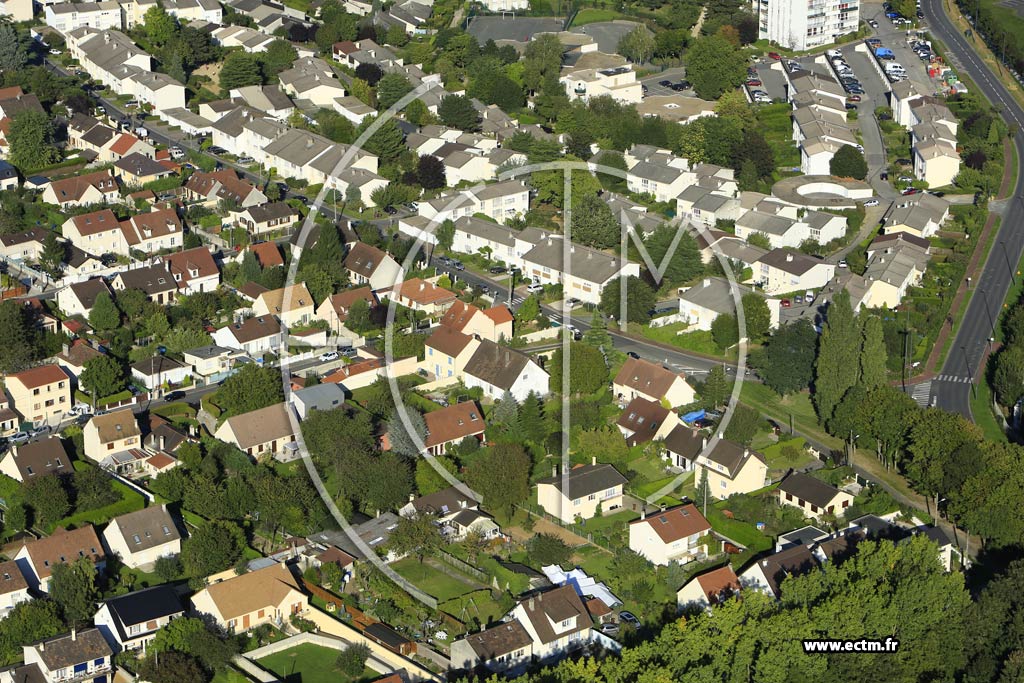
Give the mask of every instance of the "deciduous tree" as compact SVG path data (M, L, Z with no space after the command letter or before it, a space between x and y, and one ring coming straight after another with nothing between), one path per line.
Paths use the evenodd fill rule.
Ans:
M94 406L97 399L113 395L123 390L125 385L124 371L119 363L107 354L89 359L85 363L79 381L84 389L90 394Z
M687 74L697 94L704 99L715 100L727 90L738 86L742 83L746 66L744 55L726 39L718 35L699 38L687 52Z
M59 149L54 146L53 127L50 119L44 112L28 109L15 114L11 120L7 139L9 147L9 160L22 171L30 171L42 168L59 160L61 156Z
M520 444L498 443L491 447L486 454L478 459L468 468L466 476L468 482L483 498L482 503L489 509L507 518L511 517L515 506L528 498L530 490L529 477L532 464L529 456Z
M859 381L859 364L853 360L858 359L861 345L860 330L851 308L849 294L844 290L834 297L827 310L827 319L820 338L818 355L815 370L815 383L814 400L820 420L826 423L831 417L835 407L849 388Z
M90 620L95 612L95 602L99 594L96 585L96 568L92 557L80 557L69 563L63 561L52 566L52 575L50 581L49 594L61 608L66 622L73 626Z

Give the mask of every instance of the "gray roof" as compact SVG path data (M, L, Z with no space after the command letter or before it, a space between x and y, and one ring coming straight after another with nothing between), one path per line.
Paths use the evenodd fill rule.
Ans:
M340 406L344 403L345 393L341 386L335 383L326 383L303 388L292 392L293 400L299 402L308 407L313 407L319 410L323 410L325 406Z
M660 183L671 183L678 179L684 172L683 170L661 164L644 161L640 161L629 170L628 174L638 177L653 180Z
M722 277L707 278L679 294L680 300L699 306L718 313L732 313L735 309L735 303L729 282ZM738 286L739 297L749 293L749 289Z
M489 221L470 216L461 217L455 221L456 230L488 240L509 246L515 246L515 234L511 229Z
M465 373L484 381L501 389L511 390L522 371L529 363L533 362L526 354L510 348L499 345L489 340L482 339L478 347L466 364Z
M737 224L748 229L767 234L782 236L793 227L796 221L782 216L752 210L747 212L737 220Z
M334 143L323 137L307 131L292 128L266 146L263 150L269 155L279 157L299 167L305 166L332 147Z
M114 518L126 544L132 553L139 552L181 539L181 535L172 516L165 505L156 505Z
M604 463L577 466L561 474L539 480L537 484L550 484L565 495L574 498L602 492L613 487L626 484L628 480L611 465Z
M728 472L730 478L735 477L747 461L753 458L764 462L764 458L760 453L746 448L734 442L723 439L720 439L716 446L705 456L710 460L725 467Z
M760 262L764 263L789 273L796 275L801 275L809 271L819 264L823 264L825 262L813 257L797 252L793 252L782 249L774 249L761 257Z
M208 345L186 350L185 353L200 358L208 359L217 357L223 354L232 352L233 350L213 344Z
M580 245L572 245L569 257L569 265L565 263L563 242L561 237L554 236L541 241L523 256L523 261L528 264L533 263L560 272L571 272L573 277L602 285L609 280L618 276L627 262L616 256Z
M373 548L379 548L386 544L390 535L399 523L399 518L395 513L385 512L373 518L352 525L352 529L357 536ZM311 536L309 540L321 543L328 543L343 550L354 557L364 559L364 555L351 540L345 531L326 530Z

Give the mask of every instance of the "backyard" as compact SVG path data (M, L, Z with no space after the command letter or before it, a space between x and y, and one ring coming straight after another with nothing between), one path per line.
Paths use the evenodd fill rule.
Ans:
M784 168L800 166L800 155L792 137L793 132L791 115L792 111L789 104L772 104L756 108L757 117L760 124L760 131L769 145L773 150L777 167Z
M439 603L448 601L480 588L476 581L468 577L463 577L454 569L446 566L442 569L434 566L432 561L429 557L421 564L417 557L410 556L396 562L391 565L394 570L412 582L419 588L437 599Z
M308 643L304 643L258 660L260 665L279 677L285 683L354 683L358 681L369 681L380 677L379 673L367 667L359 678L352 678L334 666L340 651Z

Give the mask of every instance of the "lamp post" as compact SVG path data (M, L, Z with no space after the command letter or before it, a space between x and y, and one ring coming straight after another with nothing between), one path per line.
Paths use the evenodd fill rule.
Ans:
M962 345L961 349L968 374L968 378L971 385L972 391L972 396L976 399L976 388L974 380L974 376L970 366L969 360L966 351L966 347Z
M1004 260L1007 266L1009 275L1010 275L1012 284L1015 284L1015 274L1010 262L1006 249L1005 245L1005 241L1000 240L999 244L1000 244L1001 249L1004 256Z
M983 299L984 307L990 323L990 336L994 333L995 325L994 321L987 297L986 291L983 289L979 289Z

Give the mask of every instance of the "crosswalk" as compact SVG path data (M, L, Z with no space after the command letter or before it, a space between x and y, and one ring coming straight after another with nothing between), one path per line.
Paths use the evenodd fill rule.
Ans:
M911 392L911 396L918 405L922 407L926 407L930 401L932 382L930 381L926 381L914 386Z
M937 381L955 383L967 383L972 382L970 378L965 376L947 375L940 375L935 378Z

